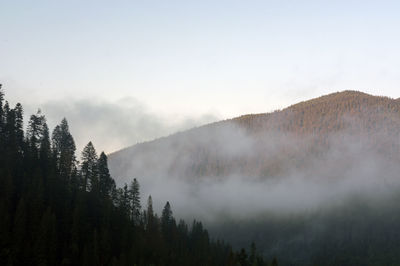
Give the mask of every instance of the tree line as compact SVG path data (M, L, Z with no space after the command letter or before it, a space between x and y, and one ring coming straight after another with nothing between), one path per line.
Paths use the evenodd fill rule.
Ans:
M277 265L276 259L269 263L259 255L253 243L249 249L233 250L229 244L211 238L201 222L194 220L190 226L183 220L176 221L169 202L166 203L160 217L154 212L152 199L149 195L145 208L142 207L139 181L135 179L121 188L117 187L109 172L107 158L104 152L99 155L90 141L83 150L80 163L76 157L76 147L66 118L50 132L44 115L39 111L30 117L25 131L23 120L23 107L19 103L12 109L6 100L0 84L0 265L243 265Z

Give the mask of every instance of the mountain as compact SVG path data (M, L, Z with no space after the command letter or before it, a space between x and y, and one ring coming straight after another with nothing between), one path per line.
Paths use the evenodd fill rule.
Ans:
M372 151L391 158L399 152L400 112L400 101L388 97L374 96L356 91L342 91L295 104L284 109L269 113L244 115L239 117L214 123L148 142L135 145L114 153L110 155L110 169L120 185L133 176L144 177L151 175L174 176L188 180L211 177L218 178L229 175L249 176L259 178L269 178L285 175L294 169L307 169L319 158L333 149L348 149L358 144L358 152Z

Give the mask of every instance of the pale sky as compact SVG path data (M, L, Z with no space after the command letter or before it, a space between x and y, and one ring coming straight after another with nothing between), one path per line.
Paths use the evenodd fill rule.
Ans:
M150 1L81 1L72 0L64 1L12 1L0 0L0 81L4 86L6 97L13 103L20 101L29 113L41 107L53 125L64 116L70 119L70 125L79 146L91 139L97 140L99 148L110 152L137 142L147 140L204 123L250 113L268 112L304 100L332 92L350 89L396 98L400 97L400 1L286 1L282 0L268 1Z

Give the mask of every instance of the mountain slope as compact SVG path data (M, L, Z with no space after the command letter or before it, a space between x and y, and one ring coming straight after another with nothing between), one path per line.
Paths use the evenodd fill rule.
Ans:
M331 94L296 104L284 109L270 113L246 115L193 129L149 142L136 145L110 155L110 167L113 174L121 184L132 176L146 177L146 175L165 176L174 176L188 180L194 180L194 178L217 177L236 175L263 178L282 176L299 169L308 169L332 149L347 153L372 151L391 158L399 153L400 111L400 101L391 98L374 96L355 91L345 91Z

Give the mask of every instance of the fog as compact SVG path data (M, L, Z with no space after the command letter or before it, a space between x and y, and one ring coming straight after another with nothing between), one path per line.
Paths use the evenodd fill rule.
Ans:
M211 113L199 115L176 116L172 117L154 112L146 104L132 97L123 98L117 101L105 100L93 98L53 100L41 103L24 104L25 114L25 121L28 121L31 114L36 113L38 105L46 116L51 131L65 116L69 123L71 132L75 139L78 153L78 157L86 144L90 141L94 143L98 151L104 151L108 153L139 142L151 140L181 130L185 130L200 125L218 120L217 116Z
M313 135L296 136L292 134L269 130L253 133L229 122L225 122L195 129L153 142L144 143L110 156L111 172L120 186L134 177L138 179L141 185L142 200L144 206L147 196L151 194L156 209L159 213L167 200L171 202L175 217L189 219L195 218L210 223L228 219L244 219L255 218L267 213L296 214L324 209L351 203L354 198L361 199L372 204L378 204L391 197L400 187L398 155L399 135L381 130L362 134L353 130L359 127L347 118L351 127L325 136L326 141L321 145L314 142L321 136ZM265 171L264 165L275 170ZM204 169L199 173L195 170L199 168Z

